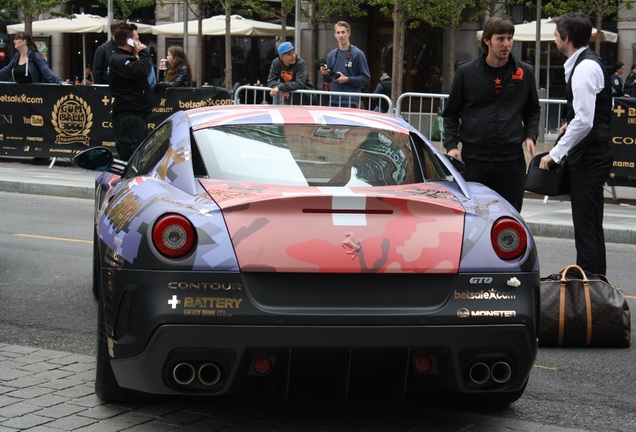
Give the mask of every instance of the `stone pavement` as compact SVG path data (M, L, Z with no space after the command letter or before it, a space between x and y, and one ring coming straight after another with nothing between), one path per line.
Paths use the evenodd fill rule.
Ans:
M0 344L0 431L59 432L63 431L94 432L126 431L131 432L217 432L409 432L585 432L580 430L428 406L419 403L401 404L397 407L388 404L370 408L354 409L346 407L322 406L286 406L262 399L248 398L238 400L231 396L220 398L166 398L153 402L134 404L105 404L96 397L93 390L94 368L94 357L14 345Z
M104 404L93 394L94 357L14 345L0 344L0 432L11 431L51 432L60 431L130 431L135 432L196 431L252 432L331 431L504 432L583 432L580 430L415 404L400 405L398 412L389 406L363 413L330 407L301 410L279 406L262 400L241 400L239 404L232 397L215 399L171 399L142 404ZM50 168L48 162L39 164L0 157L0 191L53 195L93 199L94 173L72 168L59 162ZM542 197L527 196L522 213L534 235L572 238L570 202L551 199L544 203ZM617 188L615 201L610 190L606 191L605 226L608 242L636 243L636 191L631 188Z

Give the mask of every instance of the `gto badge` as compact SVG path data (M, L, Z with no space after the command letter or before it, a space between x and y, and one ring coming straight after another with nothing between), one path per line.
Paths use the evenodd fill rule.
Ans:
M469 284L473 285L482 284L488 284L492 283L493 279L492 277L473 277L469 279Z

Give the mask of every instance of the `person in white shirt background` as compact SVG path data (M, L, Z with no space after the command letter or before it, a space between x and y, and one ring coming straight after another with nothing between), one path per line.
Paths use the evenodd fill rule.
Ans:
M566 84L566 116L567 122L561 129L562 136L550 152L541 159L540 167L546 170L566 157L570 187L571 205L574 230L577 264L586 271L595 274L606 275L606 255L603 228L604 199L603 186L609 176L613 160L613 156L610 146L610 124L612 105L611 87L609 78L603 67L602 60L588 46L592 30L592 24L589 16L580 12L571 12L556 18L555 42L559 51L568 58L564 65Z
M624 63L620 62L616 62L613 67L614 72L610 78L611 85L612 91L612 97L624 97L625 95L624 88L624 84L621 76L624 73L625 69Z

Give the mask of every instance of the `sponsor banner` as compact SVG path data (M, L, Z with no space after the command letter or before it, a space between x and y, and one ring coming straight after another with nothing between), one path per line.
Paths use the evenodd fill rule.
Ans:
M111 98L108 86L64 86L48 84L38 84L24 85L9 83L0 83L0 155L7 156L40 157L69 157L90 147L105 146L114 149L114 140L110 114ZM153 129L173 113L179 110L217 105L228 105L232 103L230 95L224 87L203 87L198 88L158 89L153 92L153 111L147 119L149 128Z
M614 154L614 160L612 169L607 184L610 186L627 186L636 187L636 100L629 98L614 98L614 108L611 121L612 147Z

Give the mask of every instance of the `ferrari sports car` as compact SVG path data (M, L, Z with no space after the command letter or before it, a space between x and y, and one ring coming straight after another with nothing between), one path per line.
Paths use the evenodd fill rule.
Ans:
M75 166L96 171L93 271L93 292L99 300L96 394L105 401L129 401L152 395L224 395L253 385L269 390L281 400L288 400L307 386L319 387L342 401L373 390L400 399L415 394L439 394L491 404L511 404L523 394L537 351L539 269L534 240L520 215L501 197L481 184L467 183L461 176L462 163L440 153L424 135L396 116L354 109L307 106L238 105L178 111L152 132L127 163L119 160L105 147L93 147L74 157Z

